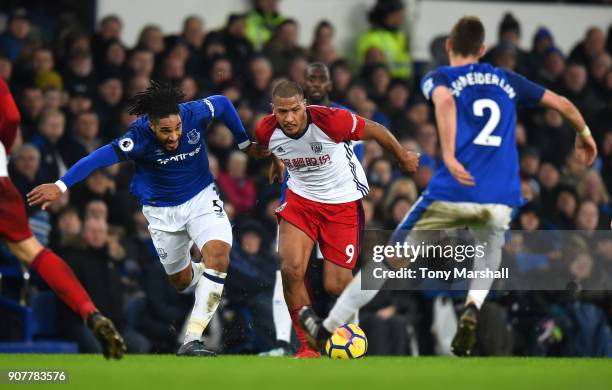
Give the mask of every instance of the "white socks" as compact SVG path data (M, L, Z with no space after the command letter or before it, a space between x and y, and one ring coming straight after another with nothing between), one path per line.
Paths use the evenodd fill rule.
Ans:
M205 266L203 262L196 263L192 261L191 263L192 271L192 280L185 290L186 290L196 285L200 279L205 270Z
M221 299L225 280L227 273L217 271L210 269L206 269L203 274L204 277L198 282L195 292L195 302L187 327L184 344L201 338L204 331L216 311Z
M284 298L282 282L281 271L277 269L273 297L273 317L276 334L276 340L283 341L290 343L291 339L292 321Z
M473 303L480 311L480 309L483 304L485 299L488 294L489 290L469 290L467 298L466 303Z
M340 296L333 307L328 316L323 322L323 327L331 333L340 326L348 322L356 321L359 309L364 306L374 298L379 290L361 290L361 271L359 271Z
M479 260L474 260L473 270L478 271L482 271L488 269L492 271L498 270L501 264L502 256L502 247L504 243L504 231L499 230L474 230L473 233L479 244L486 243L484 252L485 254L484 258ZM482 279L473 279L470 285L470 289L466 301L466 305L473 302L479 310L482 306L495 279Z

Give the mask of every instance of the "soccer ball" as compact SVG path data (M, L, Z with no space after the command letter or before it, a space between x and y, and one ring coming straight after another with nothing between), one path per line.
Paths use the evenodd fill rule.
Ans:
M328 356L333 359L355 359L363 357L367 351L367 339L362 329L358 326L352 323L348 323L336 329L326 343L325 350Z

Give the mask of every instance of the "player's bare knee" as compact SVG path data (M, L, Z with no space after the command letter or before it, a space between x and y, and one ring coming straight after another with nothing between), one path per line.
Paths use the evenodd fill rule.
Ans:
M331 279L333 280L324 280L324 291L331 296L336 297L340 296L345 286L342 285L339 280L335 279Z
M325 278L323 282L324 290L330 295L335 297L340 296L346 287L352 279L352 274L344 273L336 273L333 277L329 277Z
M293 261L281 261L280 266L283 283L287 284L291 284L300 282L304 279L305 270L303 265L297 262Z
M216 241L211 241L204 245L202 249L202 254L203 258L206 268L211 269L222 272L226 272L229 265L229 261L230 256L231 246L227 243L215 240Z
M217 256L213 256L206 260L205 263L206 268L212 269L216 271L225 272L226 272L229 265L229 256L221 255Z
M6 242L9 249L17 258L21 263L28 267L30 266L36 257L44 248L33 236L25 240L17 242Z

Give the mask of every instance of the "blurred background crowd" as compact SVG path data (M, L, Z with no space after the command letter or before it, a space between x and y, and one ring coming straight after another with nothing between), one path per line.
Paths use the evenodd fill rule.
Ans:
M187 101L215 94L225 94L234 104L252 137L256 123L270 112L270 92L274 85L285 78L304 84L304 70L311 61L328 65L333 85L330 99L388 127L403 145L422 154L421 168L412 177L401 173L377 143L364 144L363 163L371 189L364 202L367 229L393 229L411 207L441 161L436 128L431 106L423 97L417 85L426 71L447 62L443 49L444 36L431 41L431 62L412 62L404 26L406 9L401 0L378 0L368 14L370 28L355 40L354 55L343 57L334 45L334 26L322 18L308 47L298 45L299 15L279 14L277 0L254 0L248 13L228 15L225 27L210 31L200 16L186 16L181 33L171 36L153 23L143 28L134 47L122 43L122 26L130 21L108 14L95 25L66 11L60 16L46 14L41 7L0 7L5 23L0 29L0 76L8 82L22 114L19 138L8 165L12 180L23 196L40 183L53 182L80 158L124 133L134 117L122 111L127 98L147 88L152 78L181 86ZM612 278L612 239L589 246L589 232L610 228L612 179L612 29L591 28L583 32L570 52L560 51L551 32L543 25L532 38L521 35L521 21L507 12L495 32L499 42L488 50L484 60L517 72L569 98L583 112L601 152L593 167L584 166L573 152L575 132L552 110L520 108L516 134L525 206L515 212L512 228L529 232L540 229L581 230L575 245L585 246L594 254L577 257L558 255L557 259L575 279L585 283L594 278ZM126 335L131 352L174 352L182 325L192 305L192 296L175 292L161 267L138 203L128 194L133 165L125 163L97 171L45 211L28 207L29 220L37 238L67 259L97 305ZM207 335L209 346L228 352L247 353L261 352L276 347L272 317L272 295L278 261L275 251L276 224L274 209L279 205L280 185L266 183L267 161L251 161L236 148L231 132L221 123L212 123L206 137L211 166L235 230L225 300ZM482 314L481 354L612 355L610 293L496 293ZM371 342L371 354L448 354L448 334L453 332L454 295L425 292L383 292L361 312L362 322ZM48 338L78 340L80 351L95 351L99 348L75 315L58 303L54 314L58 325ZM11 277L7 270L1 279L1 295L27 305L45 286L38 278ZM24 324L0 306L0 340L19 340ZM506 251L506 261L513 261L528 243L515 239ZM0 250L0 270L17 267L15 259L4 249ZM313 259L311 275L316 278L319 260Z

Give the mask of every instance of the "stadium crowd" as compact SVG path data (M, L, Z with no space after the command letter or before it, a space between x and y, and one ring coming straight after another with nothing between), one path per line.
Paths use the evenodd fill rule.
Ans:
M24 8L4 9L8 22L0 36L0 76L8 81L22 114L19 140L10 159L9 172L22 197L41 183L55 182L74 162L125 132L134 118L122 110L127 98L148 87L151 79L180 85L187 101L215 94L225 94L234 104L251 136L258 121L270 112L270 91L279 80L289 79L303 84L306 65L314 61L328 65L333 85L330 99L388 127L407 148L421 152L421 165L415 176L402 175L377 143L364 144L363 162L371 190L363 202L367 229L394 229L426 186L440 161L435 122L430 105L422 96L417 83L427 70L446 62L440 38L431 43L432 59L429 63L412 62L403 28L405 8L400 0L379 0L368 15L371 28L357 39L353 55L343 57L334 43L334 26L323 19L315 29L310 47L298 45L299 18L278 13L276 0L257 0L249 13L229 15L222 30L209 30L200 16L188 16L179 35L168 35L153 23L143 28L133 48L122 42L122 25L127 22L112 14L103 17L93 33L75 21L51 28L42 14ZM612 179L612 29L589 28L568 54L559 49L551 32L542 26L533 37L522 36L520 22L508 12L499 25L498 43L487 52L484 60L515 71L569 98L583 112L599 146L600 156L593 168L584 166L573 153L574 132L555 111L538 109L520 111L517 130L523 196L529 201L515 213L512 229L531 231L539 229L581 230L577 245L588 245L588 232L610 228ZM99 170L45 211L32 207L27 210L36 237L66 258L98 307L111 318L124 334L130 352L173 352L192 303L191 295L177 293L166 279L138 203L128 193L133 166L127 163ZM279 204L280 184L267 184L267 161L252 161L235 147L231 132L220 122L209 127L206 140L211 165L229 217L236 227L224 303L208 334L208 345L228 352L249 353L265 351L276 346L272 314L272 295L278 262L275 251L276 223L274 211ZM483 314L487 319L481 335L481 353L491 354L612 356L612 301L609 293L496 292ZM384 291L360 313L374 354L444 354L444 338L456 328L444 325L454 294ZM601 256L560 259L569 273L584 283L598 277L612 282L612 243L609 239L590 249ZM77 340L81 351L96 351L100 348L76 315L59 305L57 338ZM3 279L1 294L17 299L23 298L21 280ZM20 324L4 319L0 339L18 339ZM5 251L1 251L0 265L17 264ZM507 260L521 250L519 243L507 249ZM35 281L33 289L46 289Z

